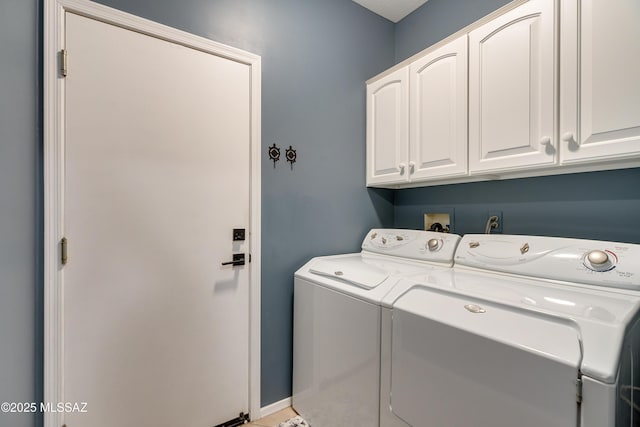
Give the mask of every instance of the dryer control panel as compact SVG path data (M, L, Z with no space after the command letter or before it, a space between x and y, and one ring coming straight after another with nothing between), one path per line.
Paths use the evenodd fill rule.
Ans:
M434 232L418 230L400 229L372 229L365 237L361 247L363 251L422 261L452 265L455 250L461 238L459 235L454 234Z
M640 245L601 241L537 236L499 235L483 235L465 235L458 246L454 260L455 264L487 270L516 274L533 277L610 287L640 290Z

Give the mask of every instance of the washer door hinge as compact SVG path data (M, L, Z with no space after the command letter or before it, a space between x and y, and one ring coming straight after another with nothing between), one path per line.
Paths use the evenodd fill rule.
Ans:
M63 49L59 51L59 70L60 76L65 77L66 77L68 72L67 63L67 55L68 57L67 50Z
M583 387L583 383L581 377L578 377L576 381L576 401L579 405L582 401L583 395L582 391Z
M61 265L66 265L68 260L68 256L67 252L68 246L68 242L66 237L63 237L60 242L60 257Z

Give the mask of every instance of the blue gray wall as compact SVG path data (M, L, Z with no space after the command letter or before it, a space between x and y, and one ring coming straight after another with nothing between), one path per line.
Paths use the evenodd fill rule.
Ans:
M313 255L358 251L361 238L370 227L393 224L393 192L365 189L365 80L394 64L394 25L348 0L102 0L101 3L261 55L263 60L263 149L262 198L263 202L262 293L262 402L263 406L291 395L291 349L293 272ZM0 401L34 401L41 396L42 288L41 281L42 227L41 147L39 99L42 0L4 0L0 1L0 193ZM292 169L282 160L275 169L267 158L266 147L274 143L284 149L291 145L298 151L298 161ZM0 415L0 426L20 427L39 423L37 417Z
M489 212L501 211L503 216L503 233L558 236L640 243L640 168L614 171L600 172L463 184L400 190L396 191L395 226L405 228L423 228L423 213L454 210L454 232L458 234L483 233Z
M510 2L512 0L429 0L422 6L399 22L395 27L395 53L396 61L399 62L432 45Z
M365 80L447 36L503 4L505 0L431 0L395 26L347 0L101 0L105 4L262 55L263 61L263 142L262 403L266 405L290 395L292 272L314 255L354 251L368 227L394 225L402 227L421 228L423 212L433 206L455 207L456 232L477 232L483 229L485 210L502 209L505 232L562 235L640 242L637 220L640 215L640 169L392 191L365 190L364 174L365 138ZM0 223L0 401L34 401L41 397L42 319L42 219L40 77L41 0L4 0L0 1ZM292 171L283 161L274 169L266 157L266 147L274 143L285 148L292 144L300 156ZM20 427L38 425L39 417L0 414L0 426Z
M39 19L37 1L1 0L0 5L0 97L0 402L11 401L31 402L39 397L41 388L36 382L41 375L41 286L38 278L40 261L39 225L40 219L40 165L39 108L38 37ZM33 426L37 417L30 415L0 413L0 426Z
M454 231L459 234L483 232L488 213L492 211L503 211L503 233L545 235L611 240L640 243L640 169L623 170L489 182L398 190L395 194L395 227L422 228L424 212L454 209ZM429 0L426 4L398 23L395 29L396 60L399 62L433 44L509 2L505 0Z

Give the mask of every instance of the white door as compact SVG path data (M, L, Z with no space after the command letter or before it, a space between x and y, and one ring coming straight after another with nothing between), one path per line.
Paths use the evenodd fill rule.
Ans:
M410 65L410 98L411 102L410 113L410 177L412 181L459 176L463 176L467 174L467 50L467 36L465 35L437 49Z
M367 185L405 183L408 179L408 134L409 118L408 114L409 94L408 68L406 67L392 73L377 81L367 85L367 181Z
M249 266L220 265L237 253L249 254L248 240L232 242L233 228L250 229L250 66L74 14L66 12L66 48L68 52L68 75L66 79L66 116L64 208L65 236L68 240L68 263L63 267L64 281L64 401L88 403L87 412L64 414L67 426L105 427L176 426L211 427L248 412Z
M553 145L555 108L554 95L554 8L552 0L531 0L469 33L469 167L471 174L478 174L550 166L556 163L556 150Z
M562 2L561 99L561 157L564 164L585 161L610 160L632 156L640 156L640 48L640 28L637 23L640 18L640 5L637 0L612 0L604 2L574 0Z

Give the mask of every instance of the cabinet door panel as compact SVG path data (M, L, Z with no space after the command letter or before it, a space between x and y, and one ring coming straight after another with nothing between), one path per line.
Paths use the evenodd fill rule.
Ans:
M408 68L403 68L374 83L367 86L367 185L378 184L389 184L406 182L408 178L407 168L408 156Z
M640 18L640 6L637 0L612 0L605 2L597 2L572 0L563 3L562 42L562 65L561 132L563 136L562 161L566 163L612 159L640 155L640 55L640 27L636 24Z
M553 148L554 126L554 23L553 0L532 0L471 32L469 36L470 47L469 128L469 167L471 173L510 171L555 164L557 151Z
M412 165L410 179L415 180L467 175L467 39L466 35L434 51L411 65L410 72L410 159Z

